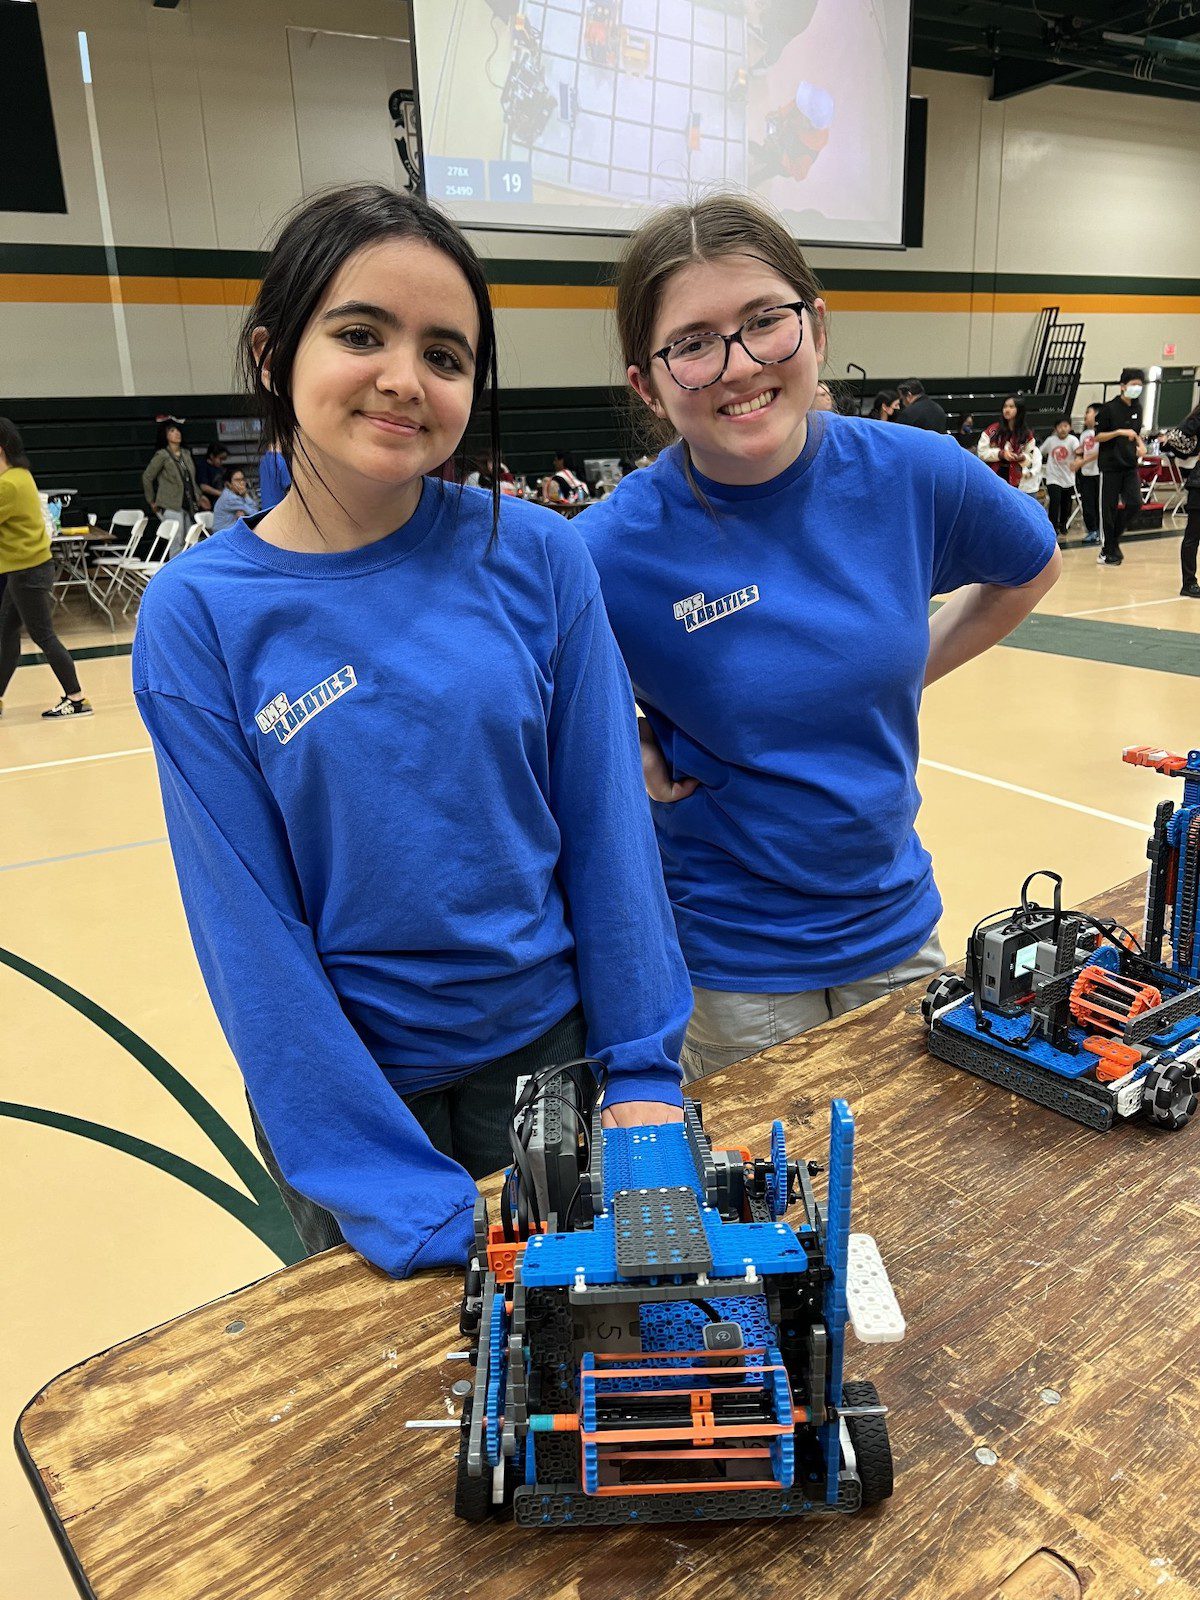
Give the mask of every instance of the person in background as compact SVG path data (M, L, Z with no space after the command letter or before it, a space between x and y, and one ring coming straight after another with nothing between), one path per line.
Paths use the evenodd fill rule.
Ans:
M1057 419L1053 434L1047 437L1041 448L1045 466L1049 516L1059 542L1065 537L1074 499L1074 459L1081 441L1073 434L1070 416L1063 415Z
M865 417L871 420L894 421L900 408L900 400L897 391L892 389L885 389L877 392Z
M1014 488L1019 488L1032 463L1033 452L1036 447L1032 430L1027 426L1025 403L1018 397L1010 394L1003 403L1001 420L989 425L980 436L977 451L978 456Z
M1200 599L1200 585L1197 581L1197 555L1200 548L1200 406L1196 406L1178 426L1162 435L1161 445L1164 452L1175 457L1185 473L1187 519L1181 546L1181 596Z
M262 453L259 470L259 499L262 512L269 511L282 502L291 486L292 478L283 454L272 443Z
M465 486L490 488L493 482L498 480L501 493L516 494L516 485L514 475L506 463L501 459L497 473L492 456L482 452L473 459L472 469L464 479Z
M1145 379L1144 369L1126 367L1121 374L1118 394L1099 408L1096 420L1096 442L1099 447L1100 491L1103 544L1097 559L1099 565L1114 566L1122 564L1121 537L1141 503L1137 464L1146 451L1141 439L1142 412L1141 401Z
M975 425L974 414L968 413L962 416L954 435L958 443L964 448L971 451L976 451L979 433Z
M1094 546L1100 543L1100 523L1098 446L1095 441L1098 406L1094 403L1087 406L1085 412L1085 423L1073 465L1077 475L1077 486L1085 529L1084 546Z
M820 380L816 386L811 408L814 411L838 412L840 408L831 388L827 382Z
M566 503L576 503L588 498L587 484L576 472L574 459L569 451L559 450L555 451L553 471L542 482L542 498L548 501L560 501Z
M59 703L41 714L45 720L93 714L93 709L82 693L72 659L55 632L50 614L55 567L46 518L19 431L9 419L0 417L0 577L4 578L0 610L0 697L4 694L19 663L21 630L25 628L57 677L63 692Z
M224 486L214 506L212 532L217 533L230 526L240 518L256 514L259 508L249 489L245 473L241 468L235 468L225 476Z
M182 430L178 419L166 418L160 426L158 450L143 472L143 488L146 499L155 515L161 519L174 515L180 523L179 531L169 550L171 556L179 549L200 505L200 493L194 462L190 452L183 447Z
M894 419L898 422L928 431L945 434L948 430L948 418L942 406L926 394L923 384L918 379L910 379L900 384L897 389L903 407Z
M213 510L226 484L226 463L229 452L222 444L216 442L208 446L205 457L196 470L202 510Z

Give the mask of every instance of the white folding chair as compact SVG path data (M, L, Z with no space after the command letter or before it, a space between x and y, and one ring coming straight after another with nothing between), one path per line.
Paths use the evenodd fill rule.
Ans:
M197 524L202 527L206 535L211 534L213 530L213 511L203 511L195 513L193 525Z
M91 559L96 570L97 584L107 578L107 586L99 597L101 604L106 605L108 600L120 587L125 563L136 556L138 544L148 524L148 517L138 509L119 510L113 517L109 532L114 544L114 549L100 552ZM126 535L121 543L122 535Z
M208 536L209 530L207 530L197 515L184 537L183 550L189 549L203 538Z
M150 540L144 557L133 555L122 559L118 566L119 575L118 590L121 596L122 609L127 615L132 605L139 604L147 584L168 559L172 543L179 541L181 524L178 518L167 517L162 519Z

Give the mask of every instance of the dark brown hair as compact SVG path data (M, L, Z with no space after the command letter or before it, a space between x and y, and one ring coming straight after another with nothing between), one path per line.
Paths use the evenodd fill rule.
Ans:
M0 448L6 457L10 468L30 469L30 463L25 451L21 435L15 424L8 418L0 417Z
M479 342L474 373L472 419L486 404L491 455L500 460L499 419L494 321L485 273L465 235L447 216L421 198L377 184L365 183L332 189L302 201L287 218L269 256L258 295L243 324L239 344L239 369L244 382L257 402L263 421L263 438L281 453L294 480L297 448L315 472L299 437L292 395L294 361L303 334L336 272L359 249L387 238L415 239L433 246L452 259L466 277L479 319ZM492 534L498 530L500 499L498 484L492 491ZM268 333L261 352L255 353L253 337L260 326ZM460 440L457 458L461 467L465 461ZM269 386L263 377L264 368L269 368Z
M616 286L616 321L624 366L636 366L649 380L653 331L666 285L674 274L691 263L715 261L735 254L753 257L788 281L811 309L821 293L819 282L781 217L762 202L739 192L714 192L693 203L677 203L660 209L631 237L620 263ZM675 429L635 401L632 412L644 443L656 451L675 438Z

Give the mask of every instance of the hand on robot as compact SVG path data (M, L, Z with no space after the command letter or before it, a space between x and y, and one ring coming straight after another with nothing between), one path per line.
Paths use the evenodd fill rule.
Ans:
M602 1114L602 1126L606 1128L626 1128L669 1123L681 1123L683 1119L682 1107L654 1101L629 1101L610 1108L604 1108Z

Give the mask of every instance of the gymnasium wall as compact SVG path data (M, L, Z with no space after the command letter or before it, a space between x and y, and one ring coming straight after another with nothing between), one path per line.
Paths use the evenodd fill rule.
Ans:
M304 189L345 176L396 177L388 139L387 92L406 83L404 50L351 37L407 38L404 0L182 0L177 10L155 10L147 0L39 0L68 206L66 216L0 213L0 397L216 394L230 390L232 340L269 225ZM1039 307L1055 302L1087 323L1086 383L1111 378L1122 364L1161 361L1164 342L1176 343L1178 363L1200 360L1200 217L1192 103L1063 88L1041 90L1002 104L989 103L985 79L916 71L912 91L930 99L925 244L911 252L813 251L834 314L830 369L836 377L852 359L876 374L1005 374L1024 368ZM617 240L481 233L474 240L488 261L500 320L502 381L510 389L602 386L620 376L608 321L605 279ZM95 117L115 250L107 255L77 35L89 34ZM129 354L124 367L113 293L118 296Z

